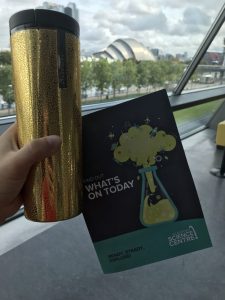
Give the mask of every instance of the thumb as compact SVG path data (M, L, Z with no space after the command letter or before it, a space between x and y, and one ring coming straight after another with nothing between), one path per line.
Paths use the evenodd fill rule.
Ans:
M23 170L25 168L29 168L34 164L39 162L47 157L51 156L53 154L58 150L59 150L61 144L61 140L59 136L54 135L50 135L42 138L36 139L32 141L24 146L19 150L16 152L16 156L15 158L17 167L20 168L20 166Z

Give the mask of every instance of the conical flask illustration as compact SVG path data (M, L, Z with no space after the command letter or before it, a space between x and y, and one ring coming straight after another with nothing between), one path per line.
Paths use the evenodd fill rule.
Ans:
M144 226L148 226L176 220L178 213L177 209L157 174L157 155L164 152L171 152L176 146L176 139L162 130L158 131L157 127L154 128L149 125L143 124L144 125L130 127L127 132L121 134L119 141L114 150L114 158L119 163L123 163L130 160L134 163L136 167L143 167L139 169L139 174L141 174L142 182L141 202L140 209L140 220Z
M178 211L171 198L167 192L164 186L157 174L157 166L151 166L139 169L139 173L141 174L142 184L141 196L140 215L140 219L141 223L145 226L149 226L172 221L176 220L178 215Z

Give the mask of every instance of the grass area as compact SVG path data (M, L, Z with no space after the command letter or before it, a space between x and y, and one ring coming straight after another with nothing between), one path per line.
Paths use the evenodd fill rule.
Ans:
M214 101L207 103L184 109L174 112L174 116L176 120L177 123L179 124L194 120L199 119L207 115L212 114L217 110L224 100L216 100L218 101ZM115 101L116 100L123 100L123 99L139 97L146 94L147 93L143 93L141 94L124 94L122 97L121 95L114 98L107 99L103 98L101 101L98 97L98 99L90 100L82 100L82 104L91 104Z
M213 114L218 108L222 103L225 100L219 100L215 101L199 105L189 108L184 109L174 112L174 116L178 124L181 123L194 120L199 119L209 114Z

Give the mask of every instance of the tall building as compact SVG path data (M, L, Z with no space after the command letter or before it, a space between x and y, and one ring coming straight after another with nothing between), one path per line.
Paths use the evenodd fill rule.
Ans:
M44 1L46 2L43 2L42 6L39 6L36 8L41 9L45 9L52 10L64 13L72 17L77 21L79 22L79 12L77 8L75 3L73 2L69 2L67 6L60 5L55 3Z
M67 7L71 8L72 12L72 16L75 20L79 21L79 12L77 8L75 3L73 2L69 2L67 6Z

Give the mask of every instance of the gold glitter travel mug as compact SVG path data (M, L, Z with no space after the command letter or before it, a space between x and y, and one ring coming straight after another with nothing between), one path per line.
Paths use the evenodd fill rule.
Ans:
M14 91L16 104L19 146L21 147L34 139L49 135L59 135L62 140L61 150L57 153L36 165L24 187L25 203L25 215L29 220L44 222L58 221L70 218L79 214L81 209L82 185L81 162L81 114L80 91L80 63L79 40L79 24L71 17L59 12L38 9L21 11L11 17L9 22L10 28Z

